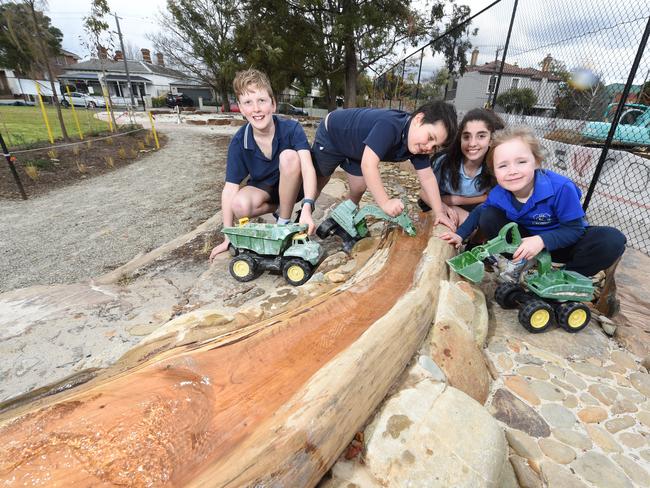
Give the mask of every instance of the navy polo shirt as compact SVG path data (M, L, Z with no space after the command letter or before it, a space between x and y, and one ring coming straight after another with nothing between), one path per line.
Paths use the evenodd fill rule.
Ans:
M336 151L346 158L355 163L360 164L365 147L370 147L377 155L381 161L399 162L409 159L416 169L430 168L429 155L414 155L408 151L408 134L412 118L410 114L402 111L386 109L370 109L362 108L338 110L330 113L327 120L327 133L331 143Z
M284 149L303 150L311 150L303 129L297 121L288 119L282 119L272 115L275 126L275 132L272 143L272 155L270 159L265 156L258 146L254 138L252 126L248 123L240 128L231 141L228 151L225 182L239 184L250 174L250 182L272 187L279 184L279 155Z
M582 219L582 224L586 226L584 219L585 214L580 203L581 192L574 182L564 176L551 171L538 169L535 173L534 189L529 199L517 210L518 205L513 203L514 195L497 184L490 192L484 206L491 206L503 210L509 220L516 222L528 230L531 234L536 235L558 228L562 224L578 219Z

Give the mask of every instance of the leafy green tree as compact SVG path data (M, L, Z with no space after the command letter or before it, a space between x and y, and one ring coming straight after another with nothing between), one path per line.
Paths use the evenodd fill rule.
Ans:
M228 93L236 71L242 66L242 57L235 41L235 29L242 24L245 2L238 0L167 0L167 12L161 15L160 22L163 33L149 36L158 51L164 54L173 64L194 75L212 87L221 97L226 109L229 109ZM275 22L275 19L266 19L265 22Z
M16 70L20 73L29 74L32 78L37 79L44 73L48 76L53 100L64 140L69 141L69 137L64 122L55 86L56 81L50 60L61 53L61 43L63 35L59 29L51 25L51 19L36 8L36 0L26 0L20 3L8 3L0 5L0 65Z
M534 106L537 102L537 97L533 90L529 88L513 88L498 96L497 99L497 104L503 106L508 113L514 113L529 114Z

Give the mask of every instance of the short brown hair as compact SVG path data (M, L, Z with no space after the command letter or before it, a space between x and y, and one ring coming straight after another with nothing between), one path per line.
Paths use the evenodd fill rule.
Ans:
M513 139L520 139L529 147L533 155L538 166L542 167L542 162L546 156L546 151L534 133L529 127L523 126L515 126L494 132L491 139L491 146L487 156L487 165L490 172L494 175L494 150L500 145Z
M246 70L237 72L233 82L233 89L236 96L238 98L245 93L251 90L253 86L260 90L265 89L271 98L273 98L273 91L269 79L265 73L255 69L248 69Z

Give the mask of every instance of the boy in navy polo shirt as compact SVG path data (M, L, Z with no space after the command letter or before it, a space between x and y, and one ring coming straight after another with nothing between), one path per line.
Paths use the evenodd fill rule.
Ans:
M586 225L584 212L580 203L581 192L570 179L548 170L541 169L543 154L541 145L529 128L516 127L496 132L493 141L493 146L488 155L488 166L499 184L493 188L484 204L473 211L455 233L446 233L440 237L458 247L478 226L487 239L495 237L503 226L510 222L517 222L523 238L521 244L513 255L513 261L530 260L545 248L550 252L554 261L564 263L567 270L575 271L587 276L591 276L614 265L623 254L626 242L625 236L615 228Z
M319 192L326 185L337 166L341 166L347 173L350 190L350 199L358 204L367 187L382 210L393 217L403 212L403 202L397 198L390 199L384 188L379 171L379 161L399 162L409 159L415 168L423 190L428 197L436 214L436 222L455 228L442 210L442 204L436 179L431 169L429 158L436 148L443 145L454 137L457 126L457 116L454 107L443 102L432 102L422 106L411 115L402 111L382 109L351 109L339 110L329 113L318 127L312 149L318 180Z
M312 217L312 212L316 195L316 175L311 157L310 147L303 129L297 121L278 118L274 113L276 106L268 76L258 70L250 69L237 73L233 83L234 91L238 99L240 110L248 122L234 136L228 149L225 184L222 193L221 203L224 226L232 226L234 217L254 217L278 210L278 224L285 224L289 222L294 205L300 193L304 194L303 206L300 216L300 223L308 225L308 233L313 234L315 226ZM228 237L211 251L210 260L228 249ZM248 176L248 183L240 188L240 184Z

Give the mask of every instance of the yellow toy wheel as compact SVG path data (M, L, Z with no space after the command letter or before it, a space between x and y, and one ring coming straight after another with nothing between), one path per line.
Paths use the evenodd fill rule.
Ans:
M290 259L283 264L283 276L288 283L294 286L298 286L306 282L311 277L312 269L310 263L298 258Z
M255 260L247 254L240 254L232 259L230 263L229 270L232 276L238 281L245 282L252 280L256 277L256 268L257 268Z
M524 328L530 332L535 333L540 333L546 331L553 324L553 309L549 304L540 300L532 300L524 305L524 306L519 312L518 320Z
M559 325L569 332L574 333L584 329L590 321L591 317L591 313L588 307L584 303L576 302L567 302L560 305L557 312L557 318Z

